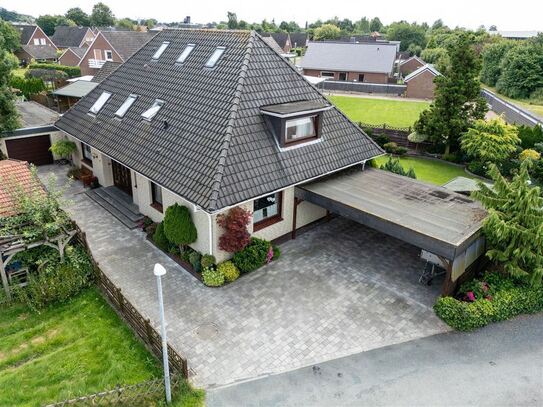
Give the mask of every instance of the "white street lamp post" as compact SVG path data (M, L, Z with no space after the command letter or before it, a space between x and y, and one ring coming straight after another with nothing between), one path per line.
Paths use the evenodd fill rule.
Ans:
M161 331L164 375L165 382L166 400L168 404L171 403L171 397L170 378L166 332L166 325L164 313L163 296L162 291L161 276L164 276L166 273L166 269L162 265L157 263L154 267L154 274L157 278L158 295L160 311Z

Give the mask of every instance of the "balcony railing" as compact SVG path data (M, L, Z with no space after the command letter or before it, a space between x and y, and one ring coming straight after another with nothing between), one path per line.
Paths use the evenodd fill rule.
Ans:
M94 59L90 59L88 60L89 66L89 68L95 68L99 69L100 68L105 64L106 60Z

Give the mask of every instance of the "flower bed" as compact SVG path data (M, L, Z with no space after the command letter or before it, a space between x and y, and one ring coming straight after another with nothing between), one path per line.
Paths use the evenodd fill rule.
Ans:
M214 256L199 253L189 246L185 246L182 250L176 245L168 241L163 232L163 224L152 223L147 219L142 226L147 235L147 239L196 278L209 287L218 287L233 282L239 277L255 270L279 258L280 254L279 249L266 240L255 238L251 238L246 246L234 254L232 259L217 264Z
M482 327L494 322L506 320L521 314L528 314L543 311L543 287L531 287L527 282L503 275L497 272L487 272L480 280L476 279L462 285L456 298L452 297L440 297L434 306L435 312L442 320L455 329L462 331L467 331Z

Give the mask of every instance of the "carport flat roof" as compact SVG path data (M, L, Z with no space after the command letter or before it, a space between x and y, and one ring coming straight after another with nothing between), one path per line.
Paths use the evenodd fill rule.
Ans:
M478 235L486 212L478 202L460 194L386 171L371 168L366 170L341 174L297 187L296 193L297 197L324 207L331 211L374 228L382 232L396 237L414 245L451 260L468 247Z

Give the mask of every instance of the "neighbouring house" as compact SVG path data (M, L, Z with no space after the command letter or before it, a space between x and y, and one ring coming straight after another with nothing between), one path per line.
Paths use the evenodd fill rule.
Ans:
M78 66L81 60L87 51L87 47L70 47L66 48L59 58L59 64L69 66Z
M51 40L56 46L58 48L63 50L72 47L76 48L87 47L92 43L96 35L89 27L67 26L57 26Z
M97 83L92 81L86 80L76 80L78 81L73 81L64 86L53 91L52 94L56 100L58 110L61 114L68 110L83 97L85 96L97 86Z
M120 63L124 62L145 44L155 36L156 32L114 31L100 31L96 36L79 63L82 75L95 75L105 62L110 61Z
M420 67L403 79L406 86L405 96L409 98L428 99L433 99L435 88L434 78L440 74L434 66L430 64L427 64Z
M27 65L33 62L53 63L58 61L57 49L47 45L22 45L20 50L15 51L15 54L19 60L23 65Z
M100 83L101 82L117 69L122 63L107 61L93 77L92 82Z
M263 37L272 37L279 46L283 51L285 53L289 53L291 49L293 46L290 37L289 33L276 32L272 32L268 33L265 32L260 34Z
M291 33L289 34L290 38L290 43L292 48L306 48L308 44L309 38L308 34L303 32L294 32L296 33Z
M411 56L411 57L407 59L400 62L399 69L402 76L404 77L415 71L426 64L420 57L416 56Z
M255 32L237 32L214 30L164 30L112 73L58 121L56 126L78 141L79 153L73 161L91 170L103 186L114 185L128 194L141 212L156 221L162 220L165 209L176 202L189 207L198 231L198 239L193 246L201 252L212 253L220 260L228 255L218 249L219 230L216 216L239 204L255 213L249 230L256 235L271 240L291 233L294 209L294 185L363 162L382 153L381 149L354 124L348 120L299 74L293 66L282 58ZM326 216L327 210L308 203L297 206L297 226L301 227Z
M19 213L18 205L16 195L19 191L26 193L31 193L37 189L43 189L43 185L38 180L32 173L28 162L12 159L0 160L0 217L8 217L16 215Z
M37 165L53 164L55 158L49 149L52 143L63 137L63 133L56 128L54 124L59 117L58 113L40 104L33 101L26 102L17 102L16 107L20 117L21 127L11 132L0 135L0 150L9 158L25 161Z
M12 23L14 27L20 34L20 41L21 45L47 45L56 48L55 44L51 40L40 27L34 24L30 24Z
M504 38L514 40L525 40L530 38L537 37L543 31L531 30L518 30L516 31L487 31L491 35L498 35Z
M396 57L396 44L372 42L364 43L338 42L309 42L308 48L300 64L304 75L329 78L333 80L386 84L393 77Z

